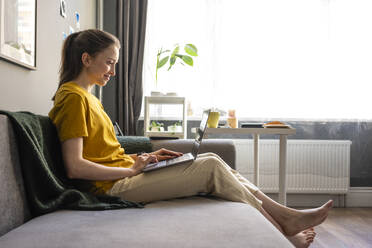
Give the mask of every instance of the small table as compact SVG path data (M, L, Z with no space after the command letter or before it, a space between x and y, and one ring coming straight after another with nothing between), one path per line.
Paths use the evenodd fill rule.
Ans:
M206 128L206 134L252 134L254 141L254 185L259 186L259 139L259 135L266 134L270 134L279 135L280 142L279 151L279 197L278 202L286 206L286 166L287 144L287 136L292 135L296 133L296 129L291 127L289 128Z

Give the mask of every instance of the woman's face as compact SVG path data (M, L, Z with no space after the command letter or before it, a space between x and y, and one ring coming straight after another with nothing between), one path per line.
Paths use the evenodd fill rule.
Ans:
M90 57L91 59L90 63L86 67L89 79L92 84L96 84L100 86L105 86L109 80L111 76L115 76L115 67L118 61L119 55L119 49L116 45L112 45L96 55L95 57Z

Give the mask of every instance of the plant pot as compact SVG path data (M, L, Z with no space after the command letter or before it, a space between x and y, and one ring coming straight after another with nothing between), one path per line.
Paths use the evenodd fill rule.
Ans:
M177 126L171 125L173 126L168 126L167 129L169 132L182 132L182 126Z
M154 132L164 132L164 127L151 127L150 126L149 131Z

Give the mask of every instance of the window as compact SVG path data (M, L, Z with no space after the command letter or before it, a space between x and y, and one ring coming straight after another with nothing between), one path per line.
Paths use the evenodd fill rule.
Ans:
M197 46L199 55L194 62L194 67L176 66L169 71L164 67L159 70L158 79L160 89L165 92L183 89L177 93L188 98L196 116L200 116L203 108L217 107L225 110L236 109L238 118L285 118L328 119L372 119L370 86L372 82L372 5L372 1L366 0L241 0L149 0L144 65L144 94L148 96L155 86L155 76L156 54L159 47L168 48L177 43L192 43Z

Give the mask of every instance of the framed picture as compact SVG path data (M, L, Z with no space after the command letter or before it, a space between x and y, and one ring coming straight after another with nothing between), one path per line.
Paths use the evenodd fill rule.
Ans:
M0 0L0 58L35 71L36 68L36 14L37 0Z

